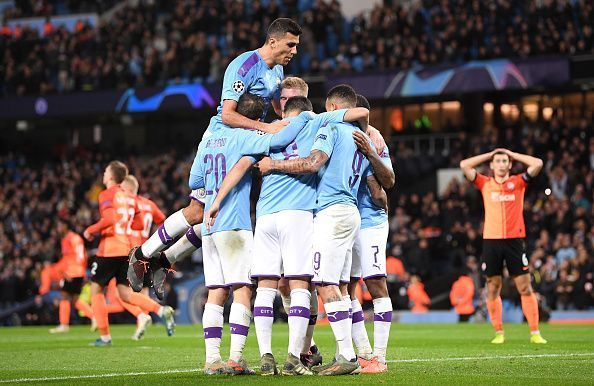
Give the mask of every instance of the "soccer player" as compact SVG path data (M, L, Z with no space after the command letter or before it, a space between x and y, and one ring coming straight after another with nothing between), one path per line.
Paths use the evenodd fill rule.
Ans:
M116 279L119 296L125 302L138 306L146 313L155 312L164 320L168 334L172 335L175 326L172 307L161 306L145 295L134 293L128 285L127 277L128 259L126 255L130 248L128 236L128 229L130 218L134 214L131 199L123 190L120 185L128 173L126 165L119 161L111 161L106 168L103 177L103 183L107 188L99 194L99 207L101 218L98 222L90 226L85 230L83 235L88 241L92 241L96 233L102 234L96 258L92 265L91 276L92 309L100 332L100 337L92 344L97 347L111 345L107 307L103 290L112 278Z
M209 289L207 302L203 315L204 336L206 343L206 355L205 374L254 374L243 358L243 350L249 329L251 314L251 279L249 274L251 265L253 237L251 224L249 194L251 186L251 175L246 175L222 204L225 210L214 227L202 227L205 284ZM205 208L208 209L226 174L245 155L267 154L271 148L280 149L286 147L312 117L310 113L303 113L297 117L282 131L273 135L259 135L254 132L245 130L235 130L222 124L213 128L211 136L201 142L190 173L190 185L192 189L205 188L206 192ZM227 298L229 286L233 291L233 301L229 317L231 340L230 356L225 366L221 360L220 349L223 321L223 306ZM263 98L249 94L243 94L238 101L238 111L245 116L257 119L261 117L265 106Z
M62 279L61 298L59 305L59 326L50 329L50 333L61 333L69 331L69 327L71 311L71 304L73 304L77 310L82 311L84 315L92 321L92 329L95 324L91 307L86 303L78 299L82 287L87 265L87 257L82 237L71 230L71 227L65 219L58 218L57 223L57 232L62 237L61 244L61 252L62 256L59 262L54 264L54 268L59 272ZM43 288L49 289L49 285L41 287L40 295L43 295L48 291ZM47 275L47 267L42 274L42 278Z
M136 201L135 206L135 213L130 225L129 233L130 245L141 245L148 239L153 222L158 226L163 223L166 217L157 205L151 200L138 194L139 184L135 176L129 174L125 178L121 185L124 190ZM153 279L151 274L145 276L142 293L148 296L148 288L152 286ZM161 301L163 298L163 287L154 287L155 293ZM153 270L150 272L159 275L167 274L165 270Z
M290 292L288 311L289 319L289 346L287 359L282 371L283 375L313 375L301 362L300 356L310 351L310 340L304 344L310 321L311 294L309 284L313 271L310 259L313 229L313 211L316 207L316 176L311 174L305 175L276 174L264 176L256 211L256 229L254 237L254 260L250 276L259 280L254 311L254 318L261 358L261 375L272 375L277 373L276 363L272 354L271 343L273 316L273 304L281 274L289 282ZM320 127L336 122L361 120L364 125L368 122L369 109L364 108L344 109L318 115L301 130L293 142L286 147L270 154L271 159L285 160L309 155L316 135ZM209 210L205 214L206 227L211 225L210 217L215 218L219 213L220 203L225 200L228 192L244 175L251 167L251 162L239 163L229 172ZM283 119L292 119L304 111L313 110L310 100L301 96L289 98L284 106ZM315 314L317 319L317 308Z
M392 303L388 293L386 278L386 247L389 230L387 210L387 195L383 188L389 189L395 184L395 176L387 146L379 156L364 135L360 132L355 131L353 135L358 148L367 158L370 162L376 179L371 179L361 182L357 195L357 204L361 218L361 226L354 243L349 289L350 298L346 299L351 302L353 323L352 328L353 340L357 349L359 362L363 373L379 373L387 371L386 358L386 353L392 317ZM374 309L374 347L372 351L365 325L362 307L355 294L357 283L362 277L372 298ZM370 109L369 103L365 97L357 94L357 105ZM369 183L381 184L373 189L368 186ZM372 197L372 192L376 192L376 197Z
M480 190L483 198L485 214L483 235L482 272L487 278L487 308L496 334L491 343L498 344L505 343L502 319L502 304L500 294L502 282L503 261L514 280L521 297L522 310L528 322L531 334L530 342L538 344L548 343L540 334L538 324L538 303L531 286L529 271L529 263L526 253L524 240L526 233L523 216L524 192L530 181L538 175L543 166L542 160L528 155L513 152L506 149L496 149L490 152L462 160L460 166L466 178ZM488 177L476 171L476 166L488 161L494 177ZM527 170L523 174L511 175L512 161L517 161L527 166Z
M357 360L352 343L351 326L352 322L349 316L350 302L344 301L339 285L340 281L348 283L350 274L352 248L355 236L360 226L360 217L356 205L356 193L363 178L370 179L375 178L370 174L369 162L357 148L351 134L359 129L353 125L345 123L337 123L324 126L317 133L309 157L287 160L275 160L265 158L257 164L264 175L273 172L297 174L306 174L319 173L317 188L317 211L314 219L313 252L314 283L323 301L337 344L338 352L334 362L323 366L317 366L312 369L320 375L331 375L354 374L360 372L361 368ZM326 101L326 111L332 111L342 108L354 108L356 104L356 93L349 85L338 85L329 91ZM346 285L344 291L346 295Z
M266 40L263 46L256 50L245 52L229 63L224 75L221 102L204 135L203 139L209 136L213 127L224 124L230 127L259 130L268 133L276 133L288 123L281 120L269 124L261 121L271 104L280 117L279 89L284 75L283 66L287 65L296 53L302 31L297 23L287 18L280 18L273 21L268 28ZM130 260L129 279L131 287L137 292L141 290L147 265L143 263L148 261L158 252L164 249L176 237L185 232L191 232L187 237L200 248L201 242L192 226L201 223L203 217L204 199L203 190L196 189L191 192L189 205L169 216L161 227L140 247L130 250ZM265 101L265 108L262 116L251 119L238 113L237 106L240 96L247 92L263 97ZM158 257L155 257L153 266L158 268Z

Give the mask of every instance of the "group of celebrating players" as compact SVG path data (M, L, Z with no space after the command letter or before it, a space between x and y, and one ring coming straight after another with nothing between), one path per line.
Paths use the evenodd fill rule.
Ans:
M254 374L242 355L253 316L261 360L261 375L334 375L387 372L386 357L393 308L386 284L386 246L388 234L387 190L395 184L395 176L386 144L378 131L369 125L369 102L346 84L330 89L325 102L326 113L313 114L306 83L297 77L284 78L283 68L296 53L302 28L290 19L280 18L271 23L263 47L240 55L226 68L220 105L200 143L189 175L190 204L166 218L154 234L141 244L128 239L132 229L141 229L136 219L142 211L135 196L124 189L128 169L121 162L113 161L105 169L104 182L107 188L99 197L101 220L85 230L84 237L88 240L101 231L101 244L91 271L92 311L101 335L95 345L111 345L103 288L115 277L118 296L123 304L139 307L143 313L155 312L165 320L168 333L174 333L173 309L161 306L139 291L148 284L153 286L157 297L162 300L167 273L178 260L197 248L203 247L205 283L209 293L202 318L206 351L204 374ZM539 159L501 149L462 162L461 166L467 178L475 183L495 206L522 205L525 185L543 166ZM524 281L527 264L515 264L524 244L505 245L508 237L525 238L523 223L506 224L512 220L489 218L494 210L485 204L487 223L504 222L504 226L517 227L508 235L493 228L494 239L505 239L491 245L492 260L488 261L489 311L493 320L498 320L496 338L503 342L500 291L503 260L513 267L516 280L523 287L522 299L535 343L546 343L538 331L538 310L529 283ZM280 370L272 353L273 304L278 289L281 293L289 324L288 355ZM336 354L325 365L312 337L318 310L318 294L322 301L336 341ZM365 329L362 307L354 294L356 284L362 277L373 299L374 325L373 348ZM228 360L223 361L220 349L224 318L222 310L230 291L234 294L229 316L230 350ZM256 208L256 227L253 233L250 212L251 169L255 168L262 174L262 185ZM476 173L475 166L492 158L498 164L494 179ZM527 173L509 178L512 158L529 165ZM281 120L266 124L264 120L271 105ZM252 313L253 286L257 284L256 295Z

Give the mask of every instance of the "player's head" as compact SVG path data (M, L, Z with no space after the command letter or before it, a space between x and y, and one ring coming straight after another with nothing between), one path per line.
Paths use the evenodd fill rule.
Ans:
M281 111L284 111L285 104L288 99L297 96L308 97L308 90L309 88L306 82L302 79L298 77L286 77L281 84L281 88L280 101Z
M356 107L357 99L356 93L354 89L350 86L345 84L341 84L334 87L328 92L326 100L326 111L333 111L339 109L352 108Z
M369 102L366 97L360 94L356 94L356 100L357 98L356 107L363 107L369 110L371 110L371 107Z
M238 101L237 108L236 112L250 119L254 120L258 120L264 115L265 105L263 98L249 93L245 93L241 95Z
M495 176L502 177L506 177L509 173L512 167L512 163L510 158L508 154L502 151L500 152L496 152L492 157L490 164L490 168L493 172Z
M105 170L103 177L103 183L108 187L114 184L121 184L128 173L128 168L124 163L120 161L114 160L109 163Z
M124 179L121 184L122 188L128 193L132 196L136 196L138 193L139 187L139 183L136 177L130 174L128 174Z
M271 49L274 62L281 65L287 65L293 56L297 54L297 47L302 30L298 23L288 18L278 18L271 23L267 31L266 44Z
M63 218L57 216L57 220L56 229L59 235L65 235L68 231L72 229L72 227L69 221Z
M296 97L289 98L285 104L283 112L283 118L293 116L295 116L304 111L313 111L313 107L311 101L307 98L303 96L294 96Z

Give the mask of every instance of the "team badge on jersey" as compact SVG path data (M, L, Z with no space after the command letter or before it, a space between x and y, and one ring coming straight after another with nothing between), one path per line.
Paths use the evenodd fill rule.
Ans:
M515 184L512 182L508 182L507 184L507 188L511 190L515 188Z
M232 88L238 94L243 92L245 88L245 84L240 80L238 80L233 83Z

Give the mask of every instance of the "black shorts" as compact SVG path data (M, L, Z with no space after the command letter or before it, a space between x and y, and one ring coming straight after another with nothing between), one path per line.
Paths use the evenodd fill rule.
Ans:
M68 280L64 279L64 281L61 290L70 294L75 295L79 295L81 291L83 283L83 278L81 277L77 277L79 278L75 278Z
M518 238L514 239L484 239L482 256L481 269L483 274L488 277L493 276L502 276L504 260L508 271L511 276L516 276L529 273L528 259L526 253L525 243L523 238Z
M129 284L127 277L128 263L128 259L127 255L122 257L109 257L105 258L96 256L91 266L91 281L96 283L102 286L106 286L112 278L116 278L116 283L125 285Z
M153 283L152 276L152 271L147 271L144 276L143 287L152 287Z

